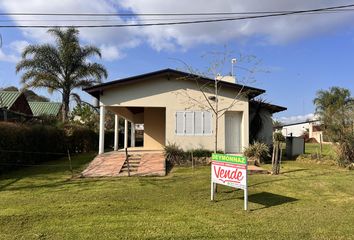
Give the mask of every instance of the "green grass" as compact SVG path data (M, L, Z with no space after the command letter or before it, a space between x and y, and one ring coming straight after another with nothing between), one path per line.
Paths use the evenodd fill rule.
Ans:
M279 176L263 175L250 175L249 180L249 213L243 210L243 191L220 186L215 202L210 202L210 167L200 167L194 170L187 168L176 168L166 177L148 177L85 179L70 179L70 172L64 167L34 167L16 171L0 176L0 239L213 239L354 239L354 192L353 181L354 173L335 167L294 162L284 162ZM93 155L83 155L73 158L74 169L77 173Z
M315 154L320 153L320 144L318 143L305 143L305 154ZM322 155L326 156L330 156L330 157L334 155L335 153L332 145L330 144L322 144Z

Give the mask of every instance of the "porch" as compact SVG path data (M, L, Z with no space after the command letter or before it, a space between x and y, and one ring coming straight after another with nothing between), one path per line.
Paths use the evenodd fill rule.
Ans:
M159 107L147 107L125 106L109 106L101 105L100 108L99 149L98 153L99 155L104 153L105 118L106 109L114 113L114 151L119 151L119 133L120 129L119 122L120 118L124 119L124 127L123 125L124 132L123 149L130 148L130 150L139 151L162 151L165 145L166 120L166 112L165 108ZM142 134L142 143L140 146L136 146L136 141L137 131L143 132ZM136 126L140 126L140 129L136 130ZM130 134L130 142L128 140Z
M128 148L128 159L126 156L125 150L113 151L101 154L96 156L95 158L82 173L82 177L105 177L134 176L165 176L166 172L165 167L165 159L163 151L159 150L153 150L147 151L142 148Z

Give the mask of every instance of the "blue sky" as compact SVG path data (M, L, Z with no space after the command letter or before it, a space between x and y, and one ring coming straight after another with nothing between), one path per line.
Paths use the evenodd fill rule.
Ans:
M103 59L97 60L107 67L109 74L107 81L165 68L182 68L181 64L172 58L181 59L195 68L202 69L208 67L208 63L201 56L209 51L223 51L225 45L237 57L239 53L256 56L262 60L261 68L270 71L266 73L255 74L256 81L248 84L267 90L263 98L272 103L288 107L287 111L276 114L276 118L286 121L303 119L315 110L312 101L317 90L337 86L348 88L354 93L354 27L350 25L354 19L354 12L348 13L282 17L271 19L186 26L142 28L81 30L82 44L95 44L103 50ZM329 6L333 6L333 1L295 1L268 0L267 5L260 4L255 1L211 1L207 4L197 1L191 3L187 1L165 1L159 0L145 1L129 0L119 1L109 0L71 1L67 0L53 1L49 4L40 0L26 1L16 0L0 2L0 12L74 12L103 12L133 12L137 13L148 12L207 12L214 11L235 12L246 11L304 9ZM4 45L0 50L0 87L12 85L19 86L20 75L15 75L15 66L22 48L31 43L41 43L51 41L45 31L36 29L17 29L0 29ZM40 89L41 94L49 96L56 101L61 100L58 94L51 95ZM21 17L8 18L13 24L19 24ZM236 68L236 77L243 75L242 70ZM348 4L348 1L336 1L335 5ZM226 64L224 75L229 72L231 65ZM127 22L117 17L114 21ZM90 99L86 94L81 93L85 99ZM190 9L185 9L186 3L190 4ZM41 23L47 23L46 19Z

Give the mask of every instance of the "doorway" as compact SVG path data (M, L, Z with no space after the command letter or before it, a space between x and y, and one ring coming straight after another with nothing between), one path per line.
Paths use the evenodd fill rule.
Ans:
M225 152L228 153L240 153L241 151L241 130L242 116L242 112L234 112L230 111L225 113Z

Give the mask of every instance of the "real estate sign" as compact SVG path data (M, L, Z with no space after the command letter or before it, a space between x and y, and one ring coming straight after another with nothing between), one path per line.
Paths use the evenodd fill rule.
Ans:
M211 187L211 200L214 200L214 196L216 184L220 184L236 188L243 189L245 198L245 210L247 210L247 159L243 156L239 156L223 154L212 154L212 161L211 170L212 174Z

